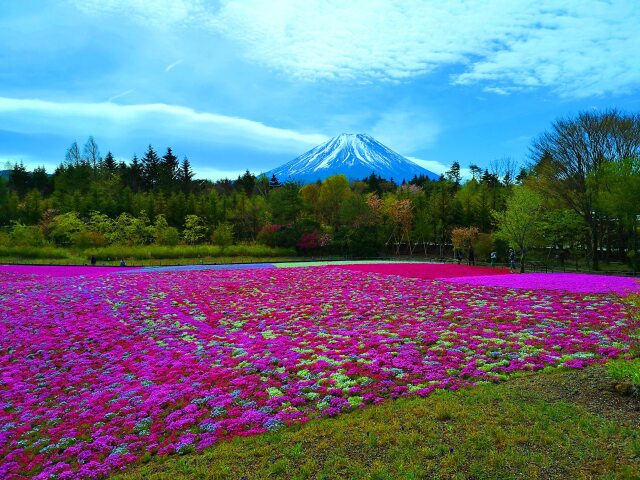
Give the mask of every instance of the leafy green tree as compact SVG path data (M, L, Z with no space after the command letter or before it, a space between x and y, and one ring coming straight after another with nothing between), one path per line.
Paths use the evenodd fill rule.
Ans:
M53 218L52 224L49 235L52 241L59 246L68 246L72 244L75 235L85 230L86 229L85 225L79 217L77 212L73 211L58 215Z
M11 231L9 236L11 245L40 247L44 245L46 241L41 229L37 226L29 226L15 222L12 226Z
M518 186L513 188L511 196L507 199L506 210L502 212L494 211L493 215L498 227L495 237L505 240L513 248L520 253L520 272L523 273L525 268L525 257L528 249L534 245L540 234L541 224L544 214L542 197L538 194L523 187Z
M204 224L203 219L196 215L188 215L185 217L184 228L182 234L185 241L190 244L194 244L198 243L204 239L207 230Z
M268 202L272 213L273 221L277 224L289 224L295 222L301 212L303 204L299 185L293 182L288 182L270 192Z
M318 201L318 205L323 219L326 223L332 226L337 226L340 212L344 202L351 193L346 175L335 175L325 179L322 183L320 190Z
M233 243L234 229L232 224L224 222L217 225L214 229L211 235L211 239L213 244L221 246L223 249Z
M630 115L614 110L603 112L586 111L573 118L565 118L555 121L549 131L545 132L534 141L531 147L531 156L536 163L535 170L536 174L545 177L546 182L539 182L545 195L559 196L564 202L567 208L571 208L584 219L589 229L588 243L593 268L598 270L601 215L596 206L596 200L601 187L598 176L593 177L591 182L587 181L590 175L598 171L605 162L619 162L626 158L634 158L640 156L640 115Z
M160 245L177 245L180 238L177 228L169 226L165 216L161 214L156 216L153 227L154 243Z
M564 264L566 255L566 249L570 250L584 237L588 230L583 218L570 209L562 208L560 209L552 209L546 211L540 223L540 232L542 237L546 243L553 246L561 263Z
M590 175L588 182L596 182L600 187L599 193L596 200L596 205L599 209L613 217L627 234L627 245L621 245L621 250L626 246L628 259L636 269L640 269L640 247L638 236L640 213L640 156L629 158L625 158L617 162L604 162L597 171Z

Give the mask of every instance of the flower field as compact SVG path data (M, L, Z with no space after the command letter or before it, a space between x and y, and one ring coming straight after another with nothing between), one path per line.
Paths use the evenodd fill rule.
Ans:
M262 433L319 416L330 416L405 395L426 395L438 388L454 389L479 382L505 379L510 373L561 365L576 369L627 350L626 311L614 296L603 293L574 293L543 288L527 289L465 283L408 276L334 267L236 269L108 272L62 276L0 268L0 402L0 478L96 478L152 455L182 454L205 448L224 438Z

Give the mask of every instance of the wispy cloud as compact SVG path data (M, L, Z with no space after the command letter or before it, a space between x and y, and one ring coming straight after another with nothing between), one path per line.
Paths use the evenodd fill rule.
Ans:
M115 137L125 132L130 136L139 133L154 137L165 135L171 138L181 138L206 144L250 145L252 149L273 152L294 153L325 141L327 136L313 133L303 133L288 129L273 127L257 121L207 112L199 112L187 107L158 103L123 105L109 102L97 103L68 103L34 99L20 99L0 97L0 129L12 132L29 133L67 134L73 136L98 132L102 135Z
M107 102L112 102L117 99L125 96L130 94L130 93L134 92L134 89L130 89L128 90L112 96L109 98L108 98Z
M166 73L170 71L177 66L183 62L182 58L166 66L165 70L163 71Z
M171 25L195 27L225 36L241 45L248 59L294 78L311 81L336 80L364 83L381 80L395 82L426 75L445 66L459 70L450 77L454 85L481 84L489 92L501 95L509 94L519 89L549 87L563 97L582 97L631 92L640 86L640 67L636 59L640 46L640 10L636 2L627 0L525 0L514 2L499 0L451 0L444 5L416 0L397 2L382 0L354 0L347 2L316 0L222 0L219 7L197 0L74 0L75 4L86 13L126 14L152 25Z

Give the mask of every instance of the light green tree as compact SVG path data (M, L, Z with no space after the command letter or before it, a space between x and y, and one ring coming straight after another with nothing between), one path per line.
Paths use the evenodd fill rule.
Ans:
M202 218L196 215L187 215L185 218L185 222L183 231L182 236L185 241L190 244L195 244L201 241L205 236L207 230L205 226Z
M159 245L176 245L179 241L179 231L174 227L169 226L165 216L161 214L156 216L153 228L153 232L154 242Z
M213 244L221 246L223 249L233 243L233 239L234 229L232 224L225 222L217 225L213 231L211 236L211 240Z
M543 217L543 201L540 195L524 187L518 186L513 188L512 195L507 199L505 212L492 211L492 215L497 224L496 237L504 240L520 254L520 272L524 274L525 257L527 250L534 245L540 233L540 224Z
M74 236L86 229L84 222L83 223L76 212L70 212L58 215L53 218L52 227L49 233L51 239L59 246L68 246L72 244Z

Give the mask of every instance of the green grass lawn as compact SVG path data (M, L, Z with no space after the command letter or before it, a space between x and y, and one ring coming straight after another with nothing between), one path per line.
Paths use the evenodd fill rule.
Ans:
M178 456L145 458L146 463L132 468L114 478L127 479L176 479L199 478L222 479L418 479L422 478L483 479L537 479L640 478L640 403L637 397L622 396L612 391L613 380L603 367L592 367L585 370L558 370L517 377L505 383L483 385L454 392L440 391L426 398L400 399L333 418L324 418L258 436L224 441L202 452Z

